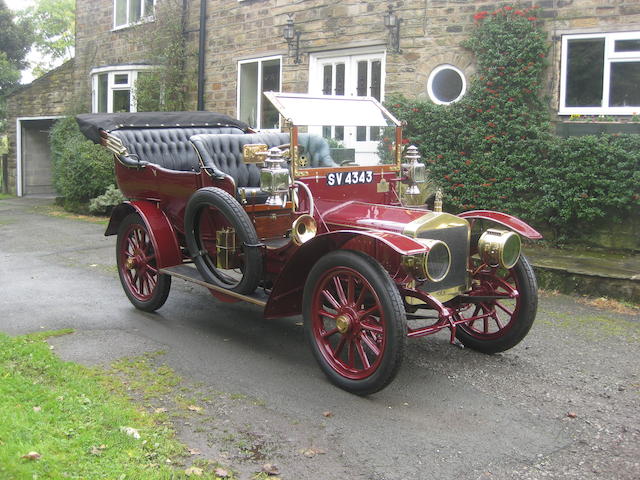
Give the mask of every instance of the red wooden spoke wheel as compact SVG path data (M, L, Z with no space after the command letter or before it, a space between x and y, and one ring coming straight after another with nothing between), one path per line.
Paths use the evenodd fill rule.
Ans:
M305 329L314 354L321 367L330 380L342 388L357 394L370 394L386 386L394 377L401 363L406 339L406 321L401 299L395 286L386 271L373 259L360 253L349 251L336 251L321 258L310 272L305 288L304 303Z
M170 276L158 273L155 250L147 228L139 214L133 213L124 219L119 228L116 249L119 276L124 290L130 300L135 307L146 311L155 311L165 303L170 289L171 281Z
M532 326L537 311L537 286L533 270L526 259L522 255L515 266L509 270L488 267L484 266L477 270L472 280L472 290L467 295L478 298L477 302L459 304L458 313L462 319L469 319L466 323L459 324L456 333L457 338L466 346L487 353L496 353L513 347L524 338Z

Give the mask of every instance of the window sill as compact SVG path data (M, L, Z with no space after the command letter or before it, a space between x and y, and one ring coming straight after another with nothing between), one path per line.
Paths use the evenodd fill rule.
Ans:
M144 18L137 22L127 24L123 25L117 26L111 29L111 32L117 32L135 27L141 25L153 22L155 21L155 17L151 16Z

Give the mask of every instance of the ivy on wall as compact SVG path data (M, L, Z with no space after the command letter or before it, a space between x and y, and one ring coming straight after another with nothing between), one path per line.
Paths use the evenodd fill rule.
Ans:
M419 147L433 180L442 187L446 202L457 211L476 209L495 209L517 215L537 226L553 229L557 240L581 236L593 221L609 215L620 219L640 205L640 139L633 135L619 136L579 137L561 139L552 134L549 120L548 101L543 95L543 80L549 46L535 9L523 9L507 6L492 12L481 12L475 15L476 27L464 44L476 55L478 71L465 97L452 105L435 105L429 102L392 95L386 103L398 117L408 123L404 136Z
M156 68L139 74L135 87L135 94L138 111L181 111L194 109L190 94L195 89L197 56L185 37L184 12L181 0L166 0L156 5L154 27L145 38L138 39L150 47L149 59Z

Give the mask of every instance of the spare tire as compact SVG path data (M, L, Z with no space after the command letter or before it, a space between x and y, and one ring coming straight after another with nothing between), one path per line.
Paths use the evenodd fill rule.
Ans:
M256 231L248 215L236 199L224 190L214 187L204 187L195 192L188 201L185 213L185 236L190 255L200 273L206 282L238 293L247 294L255 291L262 275L263 262L259 239ZM240 250L240 267L235 269L222 269L217 267L216 258L216 231L226 227L234 228L236 237L236 248Z

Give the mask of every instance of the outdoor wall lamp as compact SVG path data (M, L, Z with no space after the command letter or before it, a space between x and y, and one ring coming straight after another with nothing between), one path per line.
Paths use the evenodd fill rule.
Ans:
M400 26L402 19L397 16L393 11L392 5L388 5L388 12L384 16L384 23L385 27L389 30L389 41L388 41L390 50L394 53L400 53Z
M299 48L299 43L301 32L296 30L294 24L292 14L288 14L287 24L283 28L283 37L287 42L289 49L289 54L294 56L294 64L301 64Z

